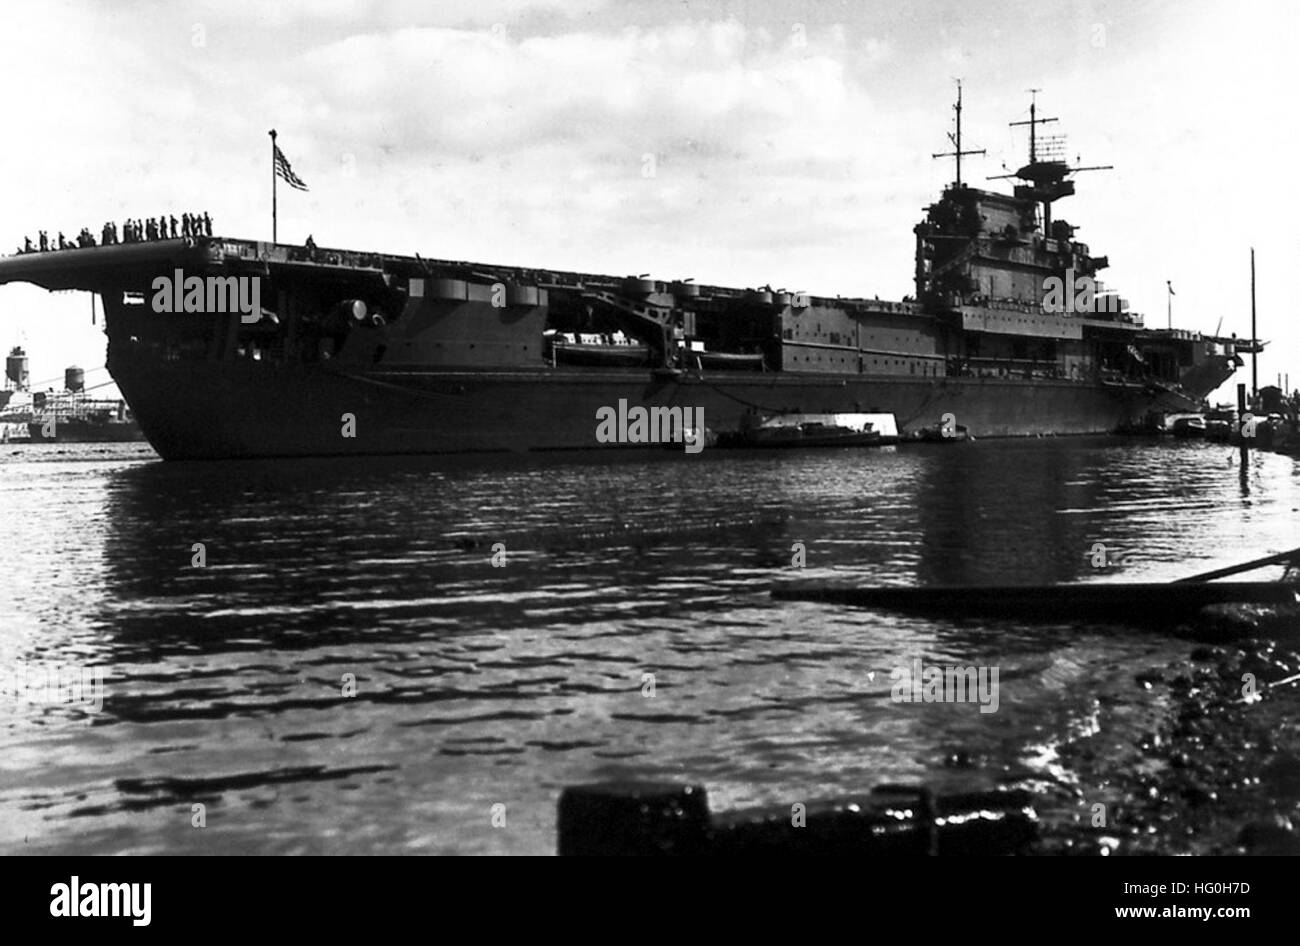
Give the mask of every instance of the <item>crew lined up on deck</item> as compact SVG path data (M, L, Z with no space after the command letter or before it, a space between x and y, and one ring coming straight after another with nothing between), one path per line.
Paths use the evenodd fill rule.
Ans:
M57 240L52 240L44 230L40 231L35 245L29 236L24 238L24 246L17 251L21 253L45 252L55 250L160 240L212 236L212 219L206 212L201 214L183 213L179 221L174 215L155 218L127 220L122 226L120 239L116 222L109 221L103 225L99 243L88 228L83 228L74 241L68 241L60 230L57 235Z

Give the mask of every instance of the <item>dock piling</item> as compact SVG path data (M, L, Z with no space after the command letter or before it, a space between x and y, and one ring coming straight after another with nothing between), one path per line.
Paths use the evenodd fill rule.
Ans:
M1247 386L1243 383L1238 383L1237 390L1238 432L1240 444L1240 453L1241 469L1243 476L1249 463L1249 448L1248 441L1250 436L1254 433L1253 429L1247 432L1246 424L1247 404L1245 391Z

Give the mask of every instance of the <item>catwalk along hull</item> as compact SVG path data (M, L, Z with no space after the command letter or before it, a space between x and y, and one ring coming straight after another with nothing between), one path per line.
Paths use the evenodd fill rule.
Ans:
M113 373L152 446L166 459L191 459L556 450L611 447L597 440L598 410L627 406L702 408L704 426L715 431L738 429L747 410L773 413L894 412L902 428L936 423L946 413L985 437L1107 433L1150 410L1154 398L1138 389L1115 390L1066 382L963 378L867 380L848 378L708 373L701 377L657 378L647 371L501 371L344 373L323 368L266 364L190 365L119 368Z

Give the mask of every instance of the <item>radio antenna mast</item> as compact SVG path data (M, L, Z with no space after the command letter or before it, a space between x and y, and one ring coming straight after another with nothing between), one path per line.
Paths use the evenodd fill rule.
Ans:
M968 150L962 150L962 127L961 123L962 103L962 87L961 80L957 78L957 99L954 107L955 117L955 133L951 132L947 134L955 149L951 152L934 154L932 158L954 157L956 168L955 186L962 187L961 168L962 156L969 155L986 154L986 149Z

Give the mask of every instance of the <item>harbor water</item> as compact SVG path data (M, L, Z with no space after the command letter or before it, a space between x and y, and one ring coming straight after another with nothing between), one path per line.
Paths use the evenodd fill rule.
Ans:
M4 444L0 464L4 527L0 553L0 665L10 682L45 666L102 669L102 707L10 687L0 701L0 853L554 853L556 797L565 785L616 778L685 780L706 785L712 809L807 802L891 782L925 782L939 788L1026 786L1073 804L1122 802L1095 772L1124 766L1162 708L1134 679L1150 667L1185 660L1196 644L1172 633L1105 627L918 618L770 599L773 583L800 577L927 585L1169 579L1297 546L1300 472L1290 457L1259 453L1243 474L1234 449L1203 443L1103 438L1003 441L858 450L676 452L162 464L145 445ZM971 704L897 702L892 673L915 662L998 668L997 712ZM1079 772L1064 746L1091 739L1096 771ZM1291 698L1260 707L1284 725L1296 703Z

